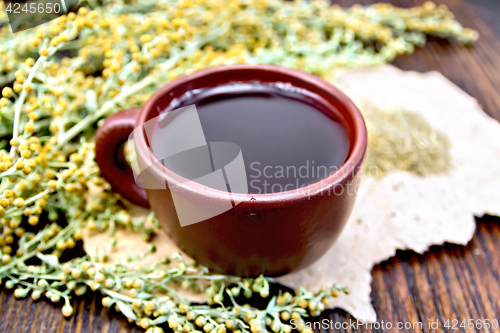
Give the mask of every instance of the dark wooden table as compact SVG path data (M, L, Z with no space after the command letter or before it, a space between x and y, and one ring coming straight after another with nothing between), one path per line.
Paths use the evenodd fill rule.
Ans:
M395 257L373 268L372 299L380 321L395 323L400 322L424 322L424 332L477 332L474 329L447 329L443 327L447 319L461 321L465 319L500 319L500 217L483 217L477 219L477 232L468 246L464 247L449 244L431 248L424 256L408 251L399 251ZM426 71L437 70L478 100L488 114L500 120L500 9L500 0L438 0L453 11L460 22L479 31L481 35L480 41L471 48L465 48L456 44L435 40L429 42L426 48L396 60L395 65L406 70ZM68 320L64 319L60 309L44 301L34 302L30 299L16 300L12 294L3 290L0 294L0 332L142 332L118 315L103 308L99 296L89 296L74 302L75 315ZM324 313L318 320L329 319L340 323L354 321L350 314L337 310ZM390 0L396 5L405 7L421 4L423 0ZM440 329L432 330L428 328L428 321L438 321ZM362 327L361 332L385 332L398 330L367 329ZM344 6L351 6L355 1L337 1ZM478 332L500 332L500 329L493 330L479 329ZM400 332L420 332L420 329L405 329ZM363 0L356 3L371 4L373 0ZM341 332L358 332L358 330L347 328Z

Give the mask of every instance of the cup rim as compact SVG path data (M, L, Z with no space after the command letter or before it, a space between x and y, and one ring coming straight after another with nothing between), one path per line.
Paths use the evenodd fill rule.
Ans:
M342 104L354 123L351 146L347 159L338 170L323 179L304 187L280 192L272 193L249 194L228 192L209 187L185 178L165 167L152 153L145 136L145 131L136 131L134 135L134 142L136 146L136 154L145 161L154 159L153 164L149 167L147 172L153 175L154 179L163 179L166 185L171 184L177 184L185 190L197 195L219 199L243 202L250 198L273 202L289 199L313 196L338 185L343 185L356 175L358 171L353 171L362 165L367 147L367 132L365 122L361 113L351 100L342 92L332 84L317 76L299 70L273 65L238 64L236 65L225 65L204 69L182 76L171 81L155 92L141 109L137 118L135 128L141 126L148 120L148 116L158 101L168 95L172 98L181 96L173 96L172 90L176 87L201 79L205 76L231 71L253 71L270 72L296 78L329 94ZM347 116L339 110L343 117ZM318 187L319 182L324 185ZM234 81L238 81L237 76ZM284 82L278 80L274 82Z

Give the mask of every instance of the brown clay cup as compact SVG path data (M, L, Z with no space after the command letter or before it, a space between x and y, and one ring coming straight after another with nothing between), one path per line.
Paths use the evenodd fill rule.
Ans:
M343 229L350 214L355 200L359 176L367 146L367 133L363 118L356 106L338 89L319 77L296 70L268 65L232 65L206 69L173 80L157 91L143 107L122 111L109 117L99 129L96 136L96 160L101 169L102 175L114 189L133 203L153 209L163 229L179 248L200 263L217 271L244 276L255 276L261 274L276 276L307 267L321 257L334 243ZM192 225L181 227L168 185L169 181L184 181L183 177L166 168L159 161L141 175L167 185L162 189L143 189L137 185L130 167L120 158L122 146L133 130L159 115L159 110L164 110L172 100L190 90L220 85L235 81L284 82L309 91L317 102L335 119L341 119L350 140L350 148L347 160L340 169L318 183L294 190L269 194L256 194L222 214ZM228 196L236 196L244 194L222 192L191 181L185 187L186 199L216 205L222 200L232 200ZM138 161L151 159L150 148L144 131L136 131L139 135L134 134L135 149ZM333 145L333 142L324 142L325 145Z

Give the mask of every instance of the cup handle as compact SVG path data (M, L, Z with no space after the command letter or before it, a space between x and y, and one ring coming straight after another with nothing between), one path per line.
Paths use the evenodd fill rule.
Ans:
M133 203L140 206L148 208L150 207L145 189L138 186L135 181L133 172L129 165L125 162L123 151L123 145L128 139L135 127L135 123L140 110L140 108L134 108L121 111L107 118L103 125L97 131L95 138L95 159L101 170L102 177L106 179L117 192Z

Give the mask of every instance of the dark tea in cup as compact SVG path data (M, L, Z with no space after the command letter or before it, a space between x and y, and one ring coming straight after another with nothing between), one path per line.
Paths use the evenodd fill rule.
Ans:
M163 159L166 141L177 141L176 145L184 145L179 140L189 141L198 135L203 136L206 142L229 142L238 146L243 157L247 184L245 193L256 194L276 193L304 187L320 181L336 171L343 165L348 156L350 144L343 118L330 113L312 97L310 91L282 83L232 82L227 84L201 89L191 90L175 100L161 113L150 138L151 148L159 160ZM198 119L190 118L191 122L178 130L190 136L187 138L173 138L168 134L174 131L179 122L161 120L168 117L168 113L195 104ZM193 154L184 153L178 156L176 161L171 160L163 164L182 176L192 179ZM207 156L207 169L193 173L198 176L217 170L208 161L212 157L209 146L204 150L198 149L199 165L203 164L203 157ZM180 161L184 156L186 163ZM193 144L194 148L198 148L198 144ZM195 126L191 123L199 121ZM204 133L192 133L198 131Z

